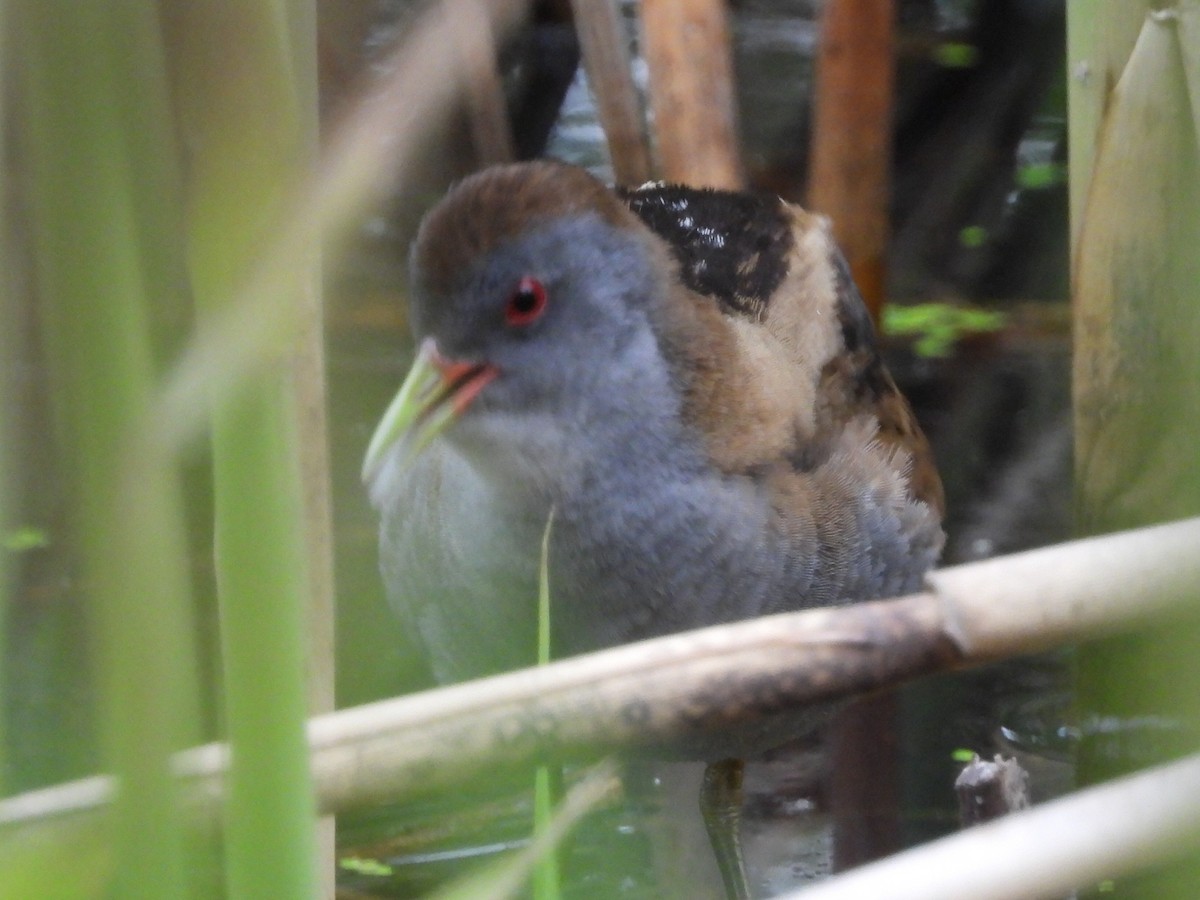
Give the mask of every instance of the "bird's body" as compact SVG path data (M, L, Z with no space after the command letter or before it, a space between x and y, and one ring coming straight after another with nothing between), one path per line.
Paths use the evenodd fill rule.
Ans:
M381 559L390 596L417 630L441 680L455 680L530 664L535 661L536 601L542 537L553 508L549 562L554 652L564 655L671 632L773 612L891 595L915 589L941 549L941 490L924 437L877 356L871 324L822 219L775 199L658 185L618 195L576 167L545 162L490 169L461 183L427 216L413 250L412 320L424 359L438 372L404 426L433 434L424 450L380 441L367 465L372 498L382 513ZM431 427L442 409L451 427Z

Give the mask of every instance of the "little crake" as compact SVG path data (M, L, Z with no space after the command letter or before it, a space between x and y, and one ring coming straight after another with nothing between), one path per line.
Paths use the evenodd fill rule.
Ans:
M694 627L787 610L887 596L915 589L941 549L941 488L926 441L878 356L871 324L823 219L774 198L659 185L615 193L579 168L539 162L489 169L460 183L425 219L412 251L411 320L420 349L414 367L371 443L363 473L382 518L382 564L389 595L417 632L440 680L459 680L534 663L540 539L554 509L549 565L554 653L561 656Z
M382 518L381 559L388 592L426 649L438 678L447 682L533 664L536 658L536 617L542 537L552 510L549 564L553 653L562 656L662 634L780 611L888 596L916 589L941 550L942 492L928 445L878 356L871 322L823 219L773 198L660 185L616 193L574 166L541 162L489 169L460 183L425 218L412 251L411 321L420 347L413 368L370 443L363 473ZM728 897L750 896L736 831L741 762L729 758L709 766L701 803ZM805 726L805 711L762 729L728 734L689 750L710 757L740 756Z

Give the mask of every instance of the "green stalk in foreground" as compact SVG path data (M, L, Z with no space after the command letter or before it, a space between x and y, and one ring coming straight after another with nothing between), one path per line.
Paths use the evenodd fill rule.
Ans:
M170 754L196 738L197 714L186 546L180 489L172 458L149 437L147 417L154 379L147 315L148 301L172 289L148 273L146 259L170 252L178 236L170 231L153 236L163 247L146 246L149 236L139 225L138 210L154 205L173 149L156 9L147 2L108 3L31 0L13 6L23 90L17 130L24 144L39 302L55 386L70 498L74 501L91 616L85 623L94 639L103 748L110 768L121 782L111 832L117 850L115 897L157 899L186 896L183 833L168 765ZM38 896L54 896L66 873L46 870Z
M8 277L10 223L5 219L0 222L0 330L0 371L13 372L11 338L7 323L15 321ZM10 527L10 460L8 448L10 429L7 413L11 399L4 382L0 382L0 410L0 538L5 538ZM0 545L0 653L7 652L7 642L10 595L10 552ZM4 774L7 770L8 748L7 739L8 731L4 716L0 715L0 793L7 794ZM0 710L6 710L9 688L4 673L0 670ZM0 51L0 98L4 98L7 81L4 76L7 56ZM0 34L3 34L7 21L5 5L0 1ZM5 121L4 115L9 109L0 99L0 122ZM6 174L0 177L0 195L4 192L7 182Z
M1200 514L1200 477L1196 465L1195 436L1200 427L1200 284L1200 129L1196 101L1200 80L1200 33L1195 0L1156 13L1161 4L1128 0L1068 3L1069 72L1088 75L1070 79L1072 189L1076 264L1073 274L1073 378L1077 527L1094 534ZM1200 673L1194 637L1200 627L1200 596L1193 592L1183 613L1169 622L1082 645L1076 655L1078 719L1120 723L1119 741L1110 734L1085 737L1076 750L1076 776L1081 784L1093 784L1184 752L1188 744L1142 723L1171 722L1171 729L1189 734L1200 720ZM1200 895L1200 868L1194 854L1186 861L1116 883L1115 895L1189 899Z
M290 370L295 334L285 334L257 372L227 395L215 398L212 447L215 487L217 573L225 683L225 708L232 758L227 805L226 856L229 896L236 898L315 896L315 812L304 727L306 716L306 565L300 480L296 454L295 407ZM261 261L257 255L283 227L282 216L316 150L312 114L300 102L313 92L294 82L293 72L313 69L294 60L292 47L315 53L315 34L293 41L287 5L260 0L237 5L179 4L177 11L184 124L197 149L189 174L189 246L194 296L203 318L221 314ZM314 287L294 272L266 289L299 302ZM297 260L299 273L311 271L311 258Z
M548 517L542 540L539 575L538 636L538 665L547 665L551 660L551 619L549 577L549 545L554 516L553 507ZM535 775L534 806L534 837L545 835L551 827L554 811L555 780L550 766L542 765L537 768ZM555 900L562 895L558 847L554 846L538 858L532 873L533 894L536 900Z

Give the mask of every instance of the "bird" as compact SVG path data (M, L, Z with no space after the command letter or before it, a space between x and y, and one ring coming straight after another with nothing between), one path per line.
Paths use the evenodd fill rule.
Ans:
M460 181L425 215L410 251L409 317L417 349L413 366L368 444L362 474L380 518L380 563L387 594L426 652L438 681L454 682L534 664L542 538L553 510L547 556L554 655L566 656L685 630L780 612L897 595L918 589L943 547L943 492L930 446L880 357L874 327L825 219L775 196L654 182L635 188L611 188L582 168L551 159L489 167Z

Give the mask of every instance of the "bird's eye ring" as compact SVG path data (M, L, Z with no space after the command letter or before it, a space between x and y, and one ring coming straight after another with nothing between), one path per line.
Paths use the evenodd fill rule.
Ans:
M508 325L516 327L526 326L537 320L543 313L546 307L548 298L544 285L535 278L526 275L518 283L508 298L505 309L505 319Z

